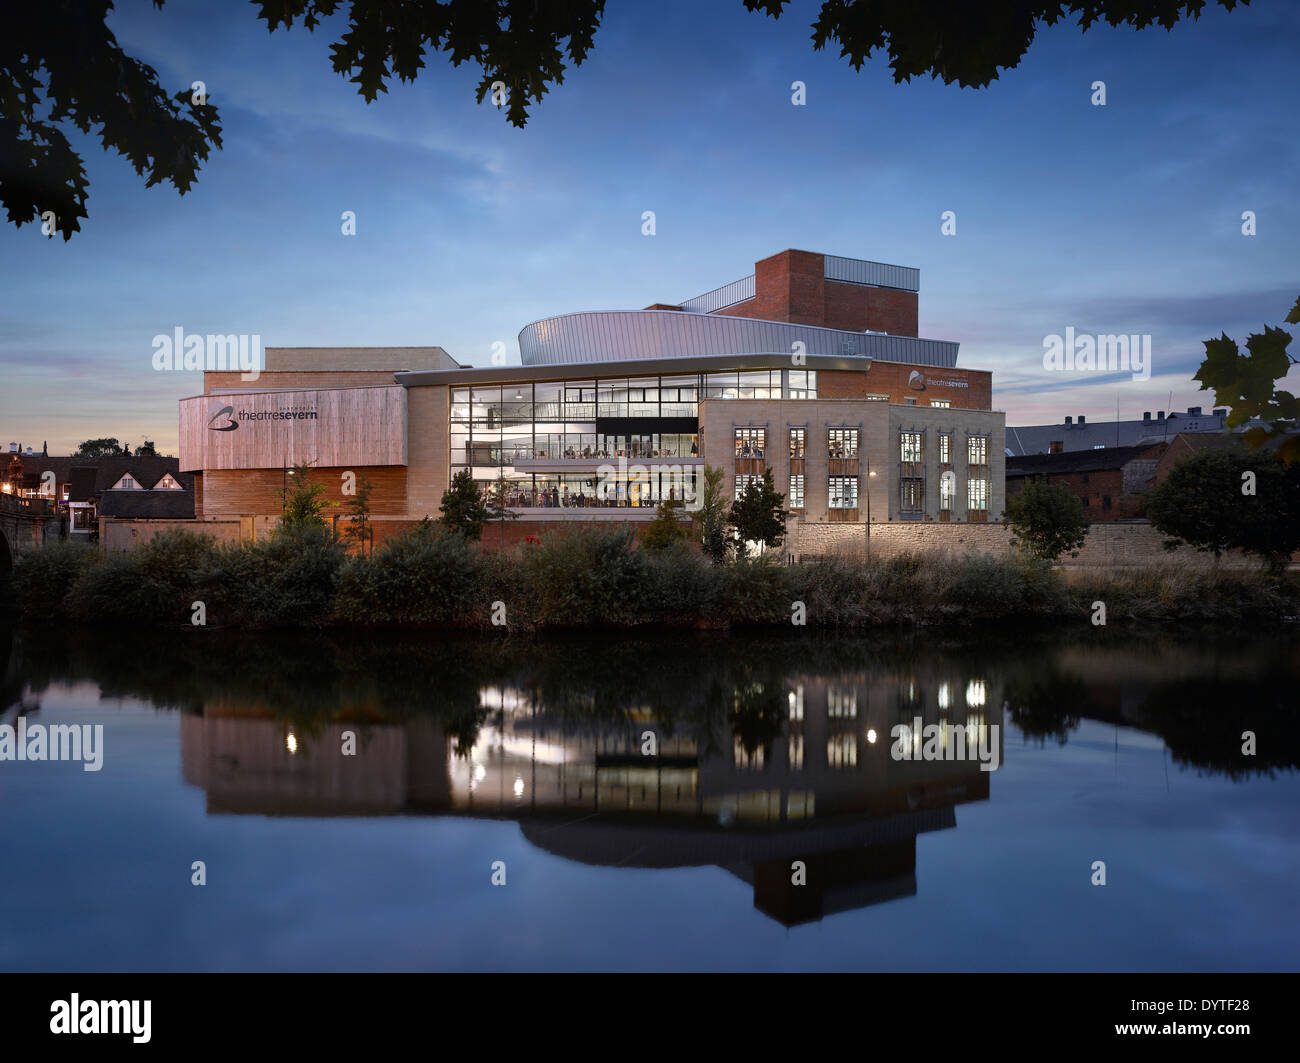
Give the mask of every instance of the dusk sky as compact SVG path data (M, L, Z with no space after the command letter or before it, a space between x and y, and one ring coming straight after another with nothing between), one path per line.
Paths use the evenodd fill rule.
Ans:
M496 340L517 360L517 332L530 321L557 314L674 303L749 274L755 260L789 247L920 268L920 335L960 341L959 366L994 371L994 403L1014 425L1113 416L1215 403L1191 378L1212 335L1245 336L1282 320L1299 294L1296 106L1300 4L1263 0L1228 14L1217 7L1170 32L1064 26L1041 31L1022 64L982 91L920 80L895 86L883 54L856 72L831 49L815 53L808 38L817 3L797 3L778 21L745 10L739 0L610 1L591 56L535 107L523 131L474 95L479 71L428 55L426 72L368 105L328 60L343 21L270 35L250 4L126 0L108 22L124 48L153 66L170 93L203 79L220 112L225 147L203 165L196 188L182 198L169 184L147 189L125 160L76 135L90 178L89 219L69 243L43 238L38 225L0 227L0 432L9 440L63 455L87 437L112 436L177 452L177 398L201 392L200 374L154 371L151 341L158 333L259 333L265 346L440 345L462 363L488 364ZM1043 370L1044 337L1072 327L1079 333L1152 335L1152 377ZM356 212L356 236L341 235L341 212ZM793 81L806 82L807 106L791 105ZM942 212L956 212L957 235L941 235ZM1093 81L1106 82L1106 107L1091 105ZM1256 212L1257 236L1241 234L1245 210ZM656 212L657 235L641 235L645 210Z

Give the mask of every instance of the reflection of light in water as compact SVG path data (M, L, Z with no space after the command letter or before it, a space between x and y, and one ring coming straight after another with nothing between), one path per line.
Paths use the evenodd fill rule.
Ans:
M940 684L938 691L938 705L940 709L947 710L951 704L951 686L947 681Z
M872 729L868 729L866 737L869 743L874 744L877 740L877 733L873 727Z
M482 780L486 774L485 766L481 764L476 764L474 768L474 779L476 782Z
M967 687L965 696L967 705L973 707L981 707L985 705L987 697L985 680L979 679L970 681Z
M291 732L287 734L285 742L286 748L290 754L295 754L298 750L298 742L294 733Z
M522 797L525 787L524 781L520 777L516 777L513 786L513 793L516 798Z

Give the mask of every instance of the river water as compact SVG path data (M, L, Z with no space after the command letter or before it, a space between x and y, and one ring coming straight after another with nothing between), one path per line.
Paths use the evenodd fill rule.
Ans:
M0 634L2 735L36 757L0 761L0 970L1295 970L1300 964L1296 882L1300 872L1300 654L1295 637L1100 630L852 636L682 635L490 640L433 633L301 635L27 630ZM71 724L84 742L78 761L70 738L32 745Z

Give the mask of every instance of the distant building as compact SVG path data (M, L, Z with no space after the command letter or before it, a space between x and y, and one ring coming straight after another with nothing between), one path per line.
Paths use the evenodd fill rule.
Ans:
M1229 411L1225 408L1217 408L1206 414L1198 407L1189 407L1185 413L1159 411L1153 416L1151 412L1144 412L1142 420L1100 421L1088 422L1085 416L1066 416L1062 424L1006 427L1006 454L1011 457L1072 452L1106 448L1139 446L1170 442L1178 433L1225 433L1229 431L1226 422Z
M4 484L4 491L24 497L43 498L53 502L67 521L67 531L74 537L97 538L99 517L193 519L195 508L194 476L180 471L177 457L141 457L115 456L92 458L77 456L45 456L13 450L10 457L10 473Z
M1239 435L1225 434L1185 434L1180 432L1172 439L1158 463L1154 483L1162 482L1178 462L1208 449L1227 449L1246 448L1246 443Z
M1006 496L1009 502L1034 477L1045 476L1049 483L1066 485L1079 498L1090 522L1105 522L1137 518L1140 498L1155 481L1160 461L1169 449L1166 443L1134 446L1006 458Z

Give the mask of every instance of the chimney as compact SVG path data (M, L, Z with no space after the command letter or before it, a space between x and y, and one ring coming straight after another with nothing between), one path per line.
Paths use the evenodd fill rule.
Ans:
M1151 411L1144 411L1143 416L1143 422L1150 422L1152 416Z
M1165 411L1158 411L1157 416L1157 420L1163 421L1165 417Z
M1070 416L1066 416L1064 420L1065 425L1068 426L1072 425L1074 419Z
M1228 408L1216 408L1212 410L1213 416L1218 417L1225 417L1228 412Z
M9 447L10 453L17 453L19 448L18 443L14 442L10 442Z
M1187 414L1195 416L1200 416L1202 413L1202 408L1199 406L1195 407L1189 407L1187 410Z
M1078 415L1078 425L1083 426L1087 420L1084 415Z

